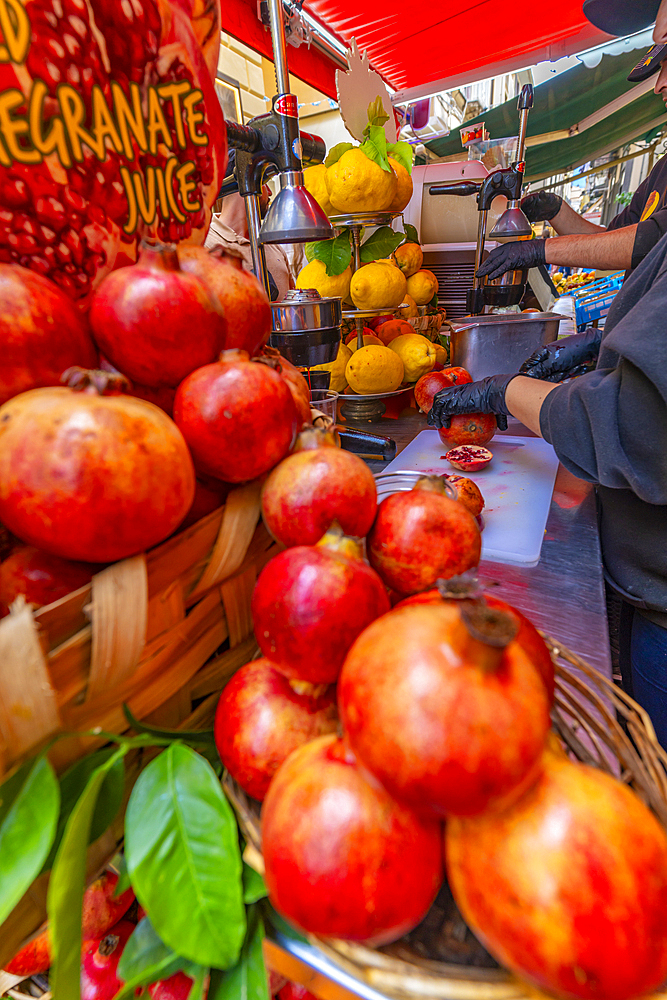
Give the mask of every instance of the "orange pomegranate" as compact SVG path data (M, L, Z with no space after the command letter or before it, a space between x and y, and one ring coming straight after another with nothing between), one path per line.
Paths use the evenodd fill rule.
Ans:
M434 397L440 390L457 384L472 383L473 379L465 369L458 367L451 367L436 371L432 371L423 376L417 381L414 391L417 404L422 412L426 413L430 412Z
M497 425L495 415L479 413L475 414L456 414L450 417L450 426L438 428L438 434L443 444L449 449L462 445L484 445L490 441L496 433Z
M339 709L346 738L355 754L395 798L423 814L439 817L474 814L488 807L491 802L516 793L534 776L549 730L549 700L537 668L515 638L517 627L514 620L479 601L451 602L397 607L364 630L348 653L338 682Z
M446 856L449 879L456 901L474 933L501 963L540 989L573 1000L629 1000L656 991L667 978L667 936L663 925L667 901L667 837L662 826L630 789L602 771L573 762L549 749L544 755L542 771L535 783L520 799L505 810L449 820L446 830Z
M376 328L376 333L382 343L387 346L400 335L415 334L415 329L406 321L399 319L392 319L383 323Z
M452 475L447 475L446 479L449 484L453 486L456 491L458 501L463 504L470 513L475 517L479 517L484 507L484 500L481 492L476 484L470 479L464 476Z

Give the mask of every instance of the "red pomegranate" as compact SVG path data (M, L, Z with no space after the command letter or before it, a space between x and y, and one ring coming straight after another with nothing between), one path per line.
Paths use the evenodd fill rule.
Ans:
M339 708L346 737L358 758L398 800L424 813L440 817L473 814L487 807L491 801L515 792L533 776L549 731L549 700L538 669L514 637L518 627L510 617L488 608L483 601L399 607L368 627L357 639L347 656L339 681Z
M432 406L434 396L443 389L459 384L472 383L473 379L465 369L458 367L450 367L437 371L432 371L421 377L417 382L414 389L415 400L421 411L425 413L429 412Z
M298 429L300 430L303 425L311 423L310 389L306 380L299 370L288 361L276 350L267 346L263 350L258 360L278 373L288 385L296 407L298 416Z
M202 247L183 246L178 248L178 257L183 270L193 274L205 283L221 307L226 323L225 349L237 348L247 351L251 357L257 355L268 341L272 327L272 317L270 303L263 287L254 275L242 269L240 261L235 262L230 258L220 258L211 254Z
M446 475L446 480L456 491L458 501L463 504L472 515L477 518L481 513L484 508L484 500L481 492L475 483L470 479L466 477L455 475Z
M176 392L175 388L167 387L155 388L128 381L125 394L147 401L156 405L171 417L173 417L173 406ZM101 370L123 375L101 354L99 366Z
M295 751L276 773L262 809L263 850L270 901L287 919L310 933L381 945L401 937L424 918L442 881L442 868L439 823L423 820L391 798L372 778L363 774L345 743L333 734L319 738Z
M304 987L299 984L292 982L288 982L277 994L279 1000L319 1000L315 996Z
M63 369L73 365L93 367L97 364L97 353L84 320L76 307L57 285L38 274L17 265L0 264L0 405L18 394L34 388L58 385ZM0 182L0 205L2 196L2 187ZM2 212L0 207L0 228Z
M449 879L457 903L474 933L501 963L549 994L581 1000L628 1000L657 991L667 976L667 937L663 926L667 899L667 836L658 821L630 789L606 774L547 751L539 780L507 810L448 822L446 829L446 854Z
M442 442L448 449L463 445L485 445L492 439L496 432L497 427L495 415L478 413L476 414L457 414L450 417L451 422L448 428L443 427L438 429L438 433Z
M38 608L52 603L90 582L97 568L88 563L78 563L55 556L30 546L21 546L0 565L0 604L9 607L19 594L25 597L26 602Z
M370 563L388 587L400 594L407 595L432 587L436 580L461 574L479 563L481 548L481 536L475 519L462 504L445 496L443 484L439 477L423 477L411 491L394 494L384 499L379 506L376 519L367 539L368 556Z
M336 520L347 536L365 537L373 522L377 509L375 480L367 465L356 455L328 445L336 442L310 430L301 434L297 443L298 451L284 459L270 474L262 490L262 515L269 532L284 546L315 544Z
M478 446L462 445L450 450L446 453L445 457L451 466L462 471L470 472L481 471L491 462L493 455L491 451L483 447Z
M28 3L2 2L16 42L0 66L0 92L19 94L11 113L21 139L7 140L0 183L0 262L18 263L55 281L68 295L86 305L93 289L112 267L135 260L137 236L141 226L154 226L160 239L203 241L208 228L212 205L219 191L226 160L225 128L213 83L219 46L219 3L196 3L192 0L57 0L32 0ZM72 364L94 365L84 357L61 358L60 371Z
M121 921L104 935L83 941L81 964L81 1000L113 1000L123 983L117 976L118 965L127 941L135 929L135 925L127 921Z
M134 555L166 538L181 523L194 497L194 471L185 441L174 423L157 406L119 394L123 379L110 373L72 369L65 374L71 388L42 388L18 396L0 408L0 519L17 537L51 554L85 562L109 562Z
M259 576L252 599L252 612L255 634L262 653L287 676L315 684L330 684L335 682L346 655L353 642L368 624L389 610L389 599L380 579L374 571L361 560L361 545L333 530L326 534L316 546L298 546L281 553L269 562Z
M119 269L106 277L93 296L90 312L90 323L96 343L111 364L133 381L150 388L175 387L195 369L214 360L223 348L226 328L223 315L205 284L198 278L181 270L175 245L144 242L136 265Z
M230 490L229 484L217 483L212 479L205 483L197 479L195 485L195 492L191 507L177 530L182 531L194 524L223 505Z
M84 940L103 937L125 914L134 900L134 893L131 888L114 898L118 877L114 872L106 872L91 883L84 893L82 911L82 931ZM8 974L27 977L45 972L51 966L51 956L49 931L47 927L35 937L18 952L4 970Z
M151 1000L188 1000L194 981L183 972L179 972L166 979L149 986L148 991ZM208 986L203 991L202 998L205 1000L208 994Z
M518 630L515 638L536 668L542 679L547 690L550 705L554 702L555 686L554 664L546 644L532 622L515 607L490 594L483 594L484 600L490 608L507 614L515 620ZM398 608L418 604L441 604L445 599L437 588L408 597L393 606Z
M183 381L177 392L174 409L174 418L190 448L198 471L230 483L238 483L254 479L270 470L287 454L293 445L297 428L297 414L291 393L283 379L264 364L250 361L246 351L226 351L221 354L219 361L196 370Z
M247 663L233 677L222 692L215 717L215 740L219 755L225 767L247 793L257 800L263 800L275 772L293 750L318 736L336 731L338 722L335 692L333 688L318 689L304 682L290 681L265 658Z

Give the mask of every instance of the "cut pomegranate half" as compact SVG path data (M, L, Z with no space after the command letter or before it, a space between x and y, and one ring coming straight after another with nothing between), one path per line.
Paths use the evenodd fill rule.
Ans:
M445 457L453 467L468 472L473 472L481 470L492 460L493 456L492 452L485 448L477 446L463 445L450 450L446 453Z

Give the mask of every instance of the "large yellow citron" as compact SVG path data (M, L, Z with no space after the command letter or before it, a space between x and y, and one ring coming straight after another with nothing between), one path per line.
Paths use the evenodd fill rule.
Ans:
M350 387L357 393L363 395L395 391L401 384L404 377L403 363L398 355L387 347L374 345L361 348L354 353L348 362L346 369L346 379Z
M329 276L326 272L326 267L322 261L315 259L309 263L302 269L297 278L296 287L302 289L316 289L322 297L339 297L344 299L349 295L352 272L349 266L342 274Z
M398 266L403 272L408 279L410 277L422 268L423 260L423 252L418 244L411 242L406 242L397 248L394 252L394 257Z
M327 168L322 164L307 167L304 171L304 184L306 188L315 198L323 210L327 215L331 215L335 211L329 199L326 183L326 178Z
M413 298L417 305L425 305L429 303L438 289L438 279L430 270L422 269L411 275L407 280L407 293Z
M412 196L413 190L413 184L411 176L405 167L389 155L388 160L397 178L397 189L393 200L390 205L388 210L394 212L401 212L408 204Z
M347 364L353 353L348 346L341 342L338 351L337 356L334 362L317 366L313 366L311 370L319 371L319 370L331 372L330 389L339 393L343 391L347 385L345 374Z
M356 147L345 152L338 161L326 170L326 185L330 201L335 210L343 214L387 210L395 197L398 183L396 175L393 171L385 171Z
M434 345L424 337L419 334L406 334L393 339L389 345L389 349L395 352L400 358L403 363L405 381L414 382L432 370L436 362L436 350Z
M400 269L385 261L378 261L364 265L355 272L350 283L350 295L355 306L360 310L379 309L386 309L392 311L402 304L406 291L407 281Z

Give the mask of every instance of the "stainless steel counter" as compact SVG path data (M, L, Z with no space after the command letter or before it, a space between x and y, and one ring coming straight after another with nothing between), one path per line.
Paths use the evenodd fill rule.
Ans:
M525 613L534 624L581 656L607 676L611 676L611 666L602 570L593 486L577 479L559 466L539 564L534 569L484 561L480 566L480 577L499 583L498 595ZM333 964L315 948L281 935L278 940L279 947L316 975L309 986L312 990L321 974L337 985L333 992L323 991L320 996L347 998L360 997L364 1000L386 1000L377 991L351 977ZM371 432L392 437L396 441L398 454L427 425L425 416L416 414L365 426ZM507 434L523 436L535 436L511 418ZM382 471L386 463L369 460L369 465L374 472Z

